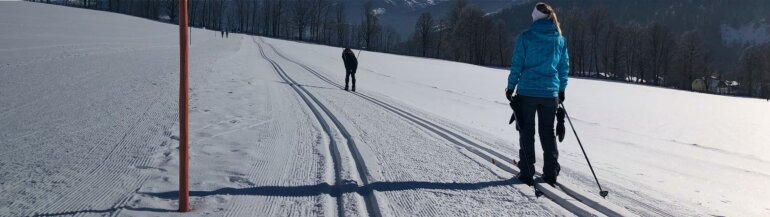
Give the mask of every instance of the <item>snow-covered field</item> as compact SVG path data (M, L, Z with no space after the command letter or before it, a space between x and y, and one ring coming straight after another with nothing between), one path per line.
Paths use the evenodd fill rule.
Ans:
M560 143L562 171L560 188L543 187L547 197L535 197L532 188L511 180L518 138L507 121L510 113L502 95L508 71L445 61L366 52L361 52L357 94L340 90L344 75L339 48L234 34L222 40L216 32L193 29L191 51L191 180L193 215L270 216L539 216L629 214L648 216L769 216L770 174L770 103L763 100L706 95L665 89L572 78L565 103L605 190L611 191L608 199L601 199L573 134ZM0 216L59 215L161 216L176 215L178 155L177 148L178 26L117 14L23 2L0 2Z

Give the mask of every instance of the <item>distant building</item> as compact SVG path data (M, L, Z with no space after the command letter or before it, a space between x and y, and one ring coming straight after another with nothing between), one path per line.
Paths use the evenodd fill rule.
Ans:
M691 85L691 89L694 91L701 92L706 92L707 88L706 84L704 81L704 79L698 78L693 81Z
M736 95L739 93L740 83L736 81L733 81L721 80L718 86L717 93L721 94Z
M708 92L717 93L718 91L719 84L722 82L721 77L720 75L716 74L712 75L705 78L705 82L706 88Z

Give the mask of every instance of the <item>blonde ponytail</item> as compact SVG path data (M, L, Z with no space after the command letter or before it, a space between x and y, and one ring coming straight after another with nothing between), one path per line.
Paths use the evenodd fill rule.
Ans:
M560 22L558 20L557 16L555 12L552 12L549 16L548 18L554 23L560 35L562 34L562 31L560 26Z
M549 5L541 2L536 5L536 9L541 12L548 15L548 19L552 21L555 25L560 35L562 34L562 32L558 18L556 13L554 9Z

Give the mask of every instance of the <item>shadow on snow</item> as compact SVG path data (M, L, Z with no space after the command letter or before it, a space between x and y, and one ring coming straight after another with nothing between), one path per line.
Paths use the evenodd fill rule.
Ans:
M492 187L519 184L524 184L514 178L505 180L471 183L448 183L426 182L415 181L397 182L377 182L363 186L359 186L353 182L349 182L338 185L332 186L327 183L322 183L315 185L289 186L261 186L242 188L223 188L211 191L190 191L190 196L197 197L203 197L217 195L250 195L273 196L296 197L303 197L318 196L323 194L327 194L336 197L346 193L357 193L361 195L369 195L373 191L385 192L390 191L417 190L421 189L442 190L475 190ZM178 199L178 191L169 191L156 193L148 192L142 193L144 194L165 199Z

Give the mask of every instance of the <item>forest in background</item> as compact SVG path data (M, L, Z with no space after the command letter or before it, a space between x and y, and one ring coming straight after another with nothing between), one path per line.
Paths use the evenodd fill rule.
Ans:
M548 2L556 7L569 46L571 75L711 93L770 98L770 45L767 41L762 43L741 43L728 49L721 43L714 43L715 31L714 23L722 22L726 25L735 25L768 16L760 12L768 5L762 0L720 1L708 1L708 7L689 0L677 1L648 1L632 0L626 1L592 0L577 2L566 0L554 0ZM525 1L493 13L487 13L479 7L464 0L453 0L444 15L436 16L426 12L420 15L410 36L403 39L393 27L381 24L380 15L385 12L370 2L363 3L361 16L355 19L346 16L346 3L339 0L189 0L190 26L220 31L250 34L381 52L442 59L481 65L509 67L514 38L529 26L533 1ZM33 1L116 12L171 23L178 23L178 0L35 0ZM709 16L731 7L746 14L731 14L727 17ZM682 10L694 12L683 15Z

